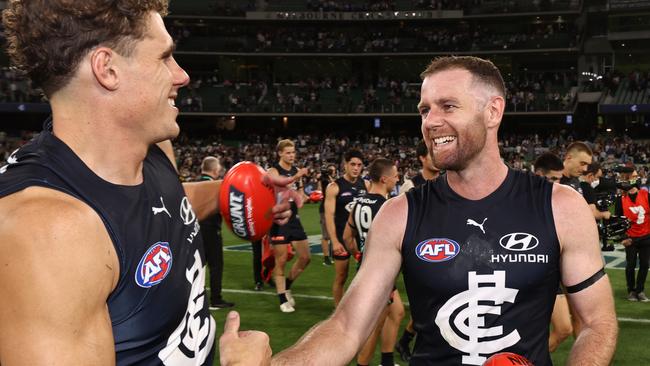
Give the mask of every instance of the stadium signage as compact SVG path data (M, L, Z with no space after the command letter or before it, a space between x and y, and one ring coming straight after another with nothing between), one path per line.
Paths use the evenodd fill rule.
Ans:
M626 104L600 104L598 108L600 113L605 114L627 114L646 113L650 113L650 104L636 104L632 105Z
M263 20L299 20L342 21L384 20L407 19L426 19L449 18L457 18L463 16L463 12L455 10L444 10L440 11L394 11L372 12L246 12L246 19Z

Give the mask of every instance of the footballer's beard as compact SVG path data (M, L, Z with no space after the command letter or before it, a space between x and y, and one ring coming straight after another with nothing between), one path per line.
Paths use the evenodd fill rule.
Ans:
M482 122L477 118L470 128L465 130L464 134L458 134L456 140L456 145L453 151L442 154L437 158L432 148L430 152L431 157L434 164L438 169L452 171L463 171L469 164L484 148L487 136L487 130Z

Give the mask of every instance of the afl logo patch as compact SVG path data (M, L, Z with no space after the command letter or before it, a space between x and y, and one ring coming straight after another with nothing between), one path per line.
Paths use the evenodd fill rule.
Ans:
M502 247L509 250L514 251L527 251L533 249L539 245L539 241L534 235L526 233L519 232L517 233L512 233L505 235L501 238L499 242Z
M421 242L416 246L415 251L417 257L426 262L441 262L453 259L460 251L460 246L456 241L445 238L433 238Z
M140 287L149 288L163 281L168 274L172 266L172 253L168 242L158 242L149 248L140 261L136 269L135 278L136 282Z

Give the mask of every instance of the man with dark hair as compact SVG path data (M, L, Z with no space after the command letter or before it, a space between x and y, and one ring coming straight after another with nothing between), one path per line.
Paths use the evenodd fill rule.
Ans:
M332 287L333 295L335 306L337 306L343 295L344 286L348 276L350 255L344 245L343 234L349 214L356 200L368 190L368 184L360 177L363 170L363 154L358 150L350 149L343 155L344 165L344 175L328 185L326 191L326 196L324 205L326 225L330 239L335 268L335 276Z
M274 223L269 233L270 242L273 247L273 252L275 263L273 274L281 311L287 313L294 312L296 304L291 292L291 285L302 273L310 262L310 252L308 239L301 223L296 203L292 203L292 214L287 224L281 226ZM307 172L306 168L299 169L294 165L296 153L293 141L285 139L278 142L276 149L279 159L267 172L272 176L281 176L293 178L294 182L291 189L304 196L302 178ZM289 273L285 276L285 266L288 260L289 246L293 246L297 253L297 257Z
M548 180L553 183L558 182L562 179L564 167L562 160L555 154L551 152L545 152L538 157L533 164L534 174L545 177Z
M179 133L174 99L190 79L172 56L173 42L161 19L167 10L166 0L67 1L59 0L37 1L10 0L2 16L11 61L31 78L35 86L43 86L53 112L40 135L13 153L6 166L0 167L0 295L0 362L4 365L37 365L55 362L70 365L211 365L214 354L215 323L206 301L204 256L199 221L217 211L220 181L179 183L170 140ZM262 356L271 356L267 337L254 332L247 340L259 347ZM274 210L276 221L285 222L289 215L288 195ZM275 181L285 186L290 180Z
M588 145L583 142L577 141L569 145L567 148L563 163L563 176L559 183L570 186L577 191L582 194L582 190L580 184L579 177L583 175L589 165L593 162L592 151Z
M415 187L421 186L423 184L427 181L435 179L440 175L440 171L433 163L432 157L428 152L426 145L422 140L416 145L416 154L422 166L421 171L416 175L410 179L405 179L404 184L400 188L400 193L404 193Z
M584 331L579 334L569 356L568 365L609 365L616 346L617 324L610 284L603 268L595 222L583 198L570 188L507 167L500 158L497 134L505 107L503 83L498 69L489 61L469 56L436 58L422 75L421 97L418 107L423 137L437 167L446 170L444 177L385 202L374 221L366 242L364 263L331 317L314 327L293 346L277 354L271 362L275 365L340 365L348 362L368 337L394 284L397 273L402 268L417 337L410 365L481 365L493 354L504 351L521 354L538 366L551 365L548 349L548 327L559 280L567 287L569 301L584 321ZM246 340L233 338L237 323L228 319L220 343L223 365L236 364L239 355L231 351L246 346Z
M358 199L351 210L343 235L344 242L349 253L357 258L361 266L365 246L365 242L373 220L380 208L387 199L400 178L395 163L385 158L377 158L369 165L368 172L370 183L369 191ZM377 340L381 333L381 365L394 365L393 354L400 322L404 316L404 307L396 287L391 294L390 298L375 327L373 332L364 345L357 357L357 366L369 365L374 353Z
M200 221L201 231L203 240L204 250L209 270L210 286L210 310L233 307L234 303L226 301L222 298L222 282L224 262L223 259L223 241L221 233L221 227L222 217L218 212ZM222 175L222 167L217 157L209 156L204 158L201 164L201 172L200 181L215 181Z

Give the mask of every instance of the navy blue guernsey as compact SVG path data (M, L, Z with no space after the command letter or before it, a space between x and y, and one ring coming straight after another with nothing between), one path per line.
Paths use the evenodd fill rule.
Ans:
M283 168L278 161L271 166L277 170L279 175L286 177L291 177L295 176L298 172L298 167L293 166L288 170ZM289 186L291 189L298 190L302 187L302 178L299 178ZM292 215L298 215L298 208L294 201L291 202ZM275 223L272 225L276 225Z
M114 185L95 175L74 153L69 147L51 133L51 125L47 124L45 130L30 142L12 154L6 166L0 168L0 198L32 186L40 186L64 192L88 204L100 216L113 243L119 260L120 272L119 282L107 300L115 345L117 365L198 365L211 364L214 353L215 323L209 312L204 289L205 275L203 247L199 224L171 163L163 152L155 145L150 148L143 165L143 183L135 186Z
M365 242L372 223L382 205L386 202L386 198L382 195L373 193L367 193L359 198L358 199L352 210L352 226L357 232L356 238L359 251L363 252L365 248Z
M334 220L337 238L342 243L344 243L343 238L343 233L349 217L349 214L356 200L362 195L366 193L365 181L361 178L359 178L353 183L347 180L343 177L336 179L335 183L338 185L339 191L336 197L336 202Z
M537 366L552 365L548 350L549 324L559 280L559 245L553 219L551 203L552 184L543 179L524 172L509 170L505 181L491 194L480 200L467 200L451 190L444 176L407 192L408 216L402 248L403 264L402 268L417 337L410 365L481 365L490 355L500 352L512 352L525 356Z

